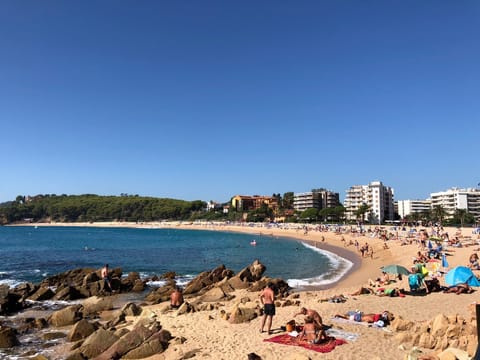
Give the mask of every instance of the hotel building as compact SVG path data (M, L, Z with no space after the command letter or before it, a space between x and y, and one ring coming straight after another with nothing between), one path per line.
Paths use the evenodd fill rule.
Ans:
M409 215L416 213L420 213L429 212L431 208L431 200L427 199L428 200L400 200L396 202L397 206L397 210L399 215L402 219Z
M448 217L453 217L457 209L464 209L474 216L477 221L480 220L480 189L469 188L465 189L456 188L452 188L445 191L430 194L432 209L440 205L446 212Z
M346 216L347 220L357 220L356 211L364 204L369 207L369 211L365 215L363 221L367 221L374 224L380 224L387 220L394 220L394 190L390 187L384 185L379 181L374 181L367 185L356 185L351 187L346 192L346 197L344 202L344 206L346 210Z

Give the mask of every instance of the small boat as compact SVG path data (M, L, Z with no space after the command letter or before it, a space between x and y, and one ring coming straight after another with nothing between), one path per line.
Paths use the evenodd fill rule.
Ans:
M254 246L258 245L257 244L256 240L254 240L250 242L250 245Z

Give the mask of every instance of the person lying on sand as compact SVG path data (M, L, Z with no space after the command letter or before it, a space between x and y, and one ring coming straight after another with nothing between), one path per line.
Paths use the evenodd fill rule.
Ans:
M461 283L454 286L449 287L448 289L444 290L444 293L455 293L458 295L464 293L468 294L473 293L474 290L467 284L465 283Z
M383 326L385 326L394 319L394 315L388 311L385 311L381 313L377 314L369 313L371 314L365 314L357 310L355 311L350 311L345 314L337 314L333 317L337 317L358 322L375 323L382 319Z
M375 292L372 288L364 287L362 286L360 289L350 294L352 296L362 295L369 294L374 294Z
M310 315L305 318L305 323L302 330L298 337L298 341L307 341L312 344L317 344L324 340L328 338L322 326L319 327L315 321Z

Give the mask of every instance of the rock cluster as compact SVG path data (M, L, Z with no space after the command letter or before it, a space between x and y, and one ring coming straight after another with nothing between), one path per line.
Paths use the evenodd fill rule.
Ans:
M409 346L433 350L439 353L449 348L454 348L466 351L470 356L474 356L477 346L477 332L476 319L467 320L458 315L450 316L440 314L431 320L422 322L416 322L405 320L401 317L397 317L390 323L390 328L398 333L395 336L400 343Z
M18 345L17 334L45 328L49 326L57 328L70 327L68 334L60 334L73 344L68 360L98 359L139 359L163 352L168 346L172 334L163 328L153 312L143 312L141 307L133 303L126 304L120 311L115 311L108 321L99 322L99 313L113 309L112 298L96 296L103 291L103 282L100 278L99 271L92 269L76 269L47 278L39 285L25 284L12 290L0 287L0 308L7 314L21 308L26 299L39 301L51 299L74 300L80 298L87 298L80 304L74 304L54 312L46 319L28 319L15 329L4 324L0 328L0 347L10 347ZM224 319L234 323L247 322L262 314L263 310L258 301L252 301L248 298L241 298L228 313L223 302L234 299L233 292L237 289L246 289L251 292L263 289L270 281L280 298L288 295L289 287L284 280L264 277L265 266L257 260L236 274L222 265L210 271L203 272L186 285L184 292L185 300L177 311L178 316L186 313L219 309ZM114 269L111 274L113 288L122 292L143 290L145 284L136 273L130 273L127 277L122 279L121 269ZM169 300L170 294L175 285L175 273L163 275L167 282L166 286L151 291L144 299L151 304L167 302L161 312L170 311ZM287 306L293 304L291 300L277 301L277 306ZM44 334L53 337L60 335L58 331ZM139 317L138 321L127 321L128 317Z
M9 315L17 312L28 306L27 300L35 301L56 300L62 300L66 301L86 298L104 294L104 283L101 279L100 270L85 268L78 268L46 278L40 284L24 283L12 289L5 285L0 285L0 315ZM122 278L122 271L119 267L110 271L111 284L114 291L121 292L129 292L133 291L140 292L145 289L146 280L141 280L139 274L135 272L129 273L126 278Z

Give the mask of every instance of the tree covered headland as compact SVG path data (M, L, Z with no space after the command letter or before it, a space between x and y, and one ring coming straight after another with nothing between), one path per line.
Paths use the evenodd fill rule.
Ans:
M39 195L32 197L17 196L16 201L0 204L0 224L29 221L34 222L44 221L67 222L121 221L146 221L169 220L181 220L194 219L198 213L204 212L207 203L199 200L188 201L164 198L159 198L122 195L123 196L102 196L86 194L88 195Z

